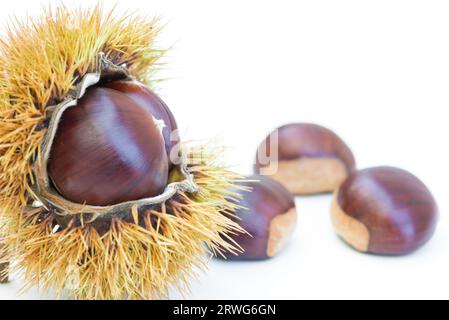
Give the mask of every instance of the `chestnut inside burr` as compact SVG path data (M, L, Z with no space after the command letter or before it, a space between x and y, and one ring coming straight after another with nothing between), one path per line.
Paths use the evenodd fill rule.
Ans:
M169 129L176 128L176 122L166 106L156 95L150 92L146 94L138 84L122 83L111 83L88 88L84 96L78 101L77 105L65 111L58 126L51 150L48 166L49 175L58 192L67 199L77 203L99 206L106 206L149 197L153 197L162 193L167 183L169 168L169 163L167 146L172 149L171 141L164 139L163 130L155 121L159 115ZM115 87L121 90L112 89Z
M102 84L102 87L110 88L126 94L128 98L130 98L151 114L155 118L163 121L165 126L162 130L163 135L168 158L170 165L172 165L172 157L171 153L174 147L179 143L178 126L173 114L163 100L154 93L141 84L129 81L113 81Z

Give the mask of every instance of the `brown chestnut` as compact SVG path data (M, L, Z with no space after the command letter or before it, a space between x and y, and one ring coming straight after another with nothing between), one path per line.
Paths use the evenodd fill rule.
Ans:
M437 205L431 193L420 180L410 173L401 169L390 167L377 167L353 172L335 193L332 209L332 221L338 235L354 248L363 252L386 255L401 255L411 253L420 247L430 239L434 232L437 220Z
M51 150L48 166L49 174L55 187L65 198L75 202L101 206L110 205L157 195L162 193L167 183L169 166L165 141L160 128L156 122L155 109L162 115L167 109L154 94L141 95L137 100L135 91L141 90L132 83L128 85L120 85L121 91L99 86L88 88L84 96L78 101L77 105L66 110L62 115ZM108 86L114 87L113 83Z
M251 191L239 191L242 198L238 204L244 208L235 211L237 223L245 229L249 234L238 234L233 236L233 240L237 242L242 248L245 251L237 256L229 253L225 253L226 258L232 260L261 260L273 257L279 253L286 245L294 230L296 222L296 212L294 198L292 194L279 183L269 178L261 176L250 176L249 181L241 184L251 189Z
M303 195L328 192L333 192L355 167L355 160L351 151L341 138L330 130L316 124L296 123L283 126L272 132L261 144L258 149L254 171L263 175L267 175L286 186L289 191L296 195Z
M164 138L169 164L175 155L170 155L173 149L179 141L178 128L176 121L171 111L162 99L143 85L136 82L126 81L114 81L101 85L104 87L110 88L121 92L127 95L127 97L132 99L151 114L155 119L164 121L164 126L162 129L162 133Z

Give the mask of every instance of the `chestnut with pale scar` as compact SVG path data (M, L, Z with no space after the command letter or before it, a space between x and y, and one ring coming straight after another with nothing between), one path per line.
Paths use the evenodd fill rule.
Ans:
M303 195L329 192L333 192L356 166L354 157L350 149L340 137L330 130L315 124L297 123L283 126L272 133L262 142L258 149L254 171L261 174L267 175L286 186L289 191L296 195Z
M377 167L353 172L335 193L331 212L333 224L338 235L347 243L358 251L386 255L402 255L410 253L424 245L434 233L437 221L437 205L431 193L420 180L410 173L401 169L390 167Z
M237 256L229 253L225 253L225 257L230 260L262 260L271 258L275 256L284 249L292 235L295 228L297 215L293 195L279 183L267 177L254 175L248 178L250 181L243 184L246 188L251 188L250 192L242 190L238 191L242 198L239 204L242 208L236 210L235 214L237 218L235 221L244 229L249 233L247 234L238 234L232 237L235 242L241 246L244 251Z

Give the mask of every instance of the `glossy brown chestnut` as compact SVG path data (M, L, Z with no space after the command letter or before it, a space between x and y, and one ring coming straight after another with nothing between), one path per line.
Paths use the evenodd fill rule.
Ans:
M57 190L66 198L77 203L85 203L91 205L104 206L154 196L162 193L167 183L168 171L168 163L165 142L160 129L155 122L153 116L149 111L154 102L152 98L137 100L128 96L128 94L110 88L98 87L90 87L79 101L77 105L68 109L64 112L60 121L52 147L48 164L49 174Z
M377 167L353 172L335 193L332 209L332 221L337 233L350 245L359 251L385 255L403 255L414 251L428 241L434 232L437 220L437 205L431 193L421 181L413 175L401 169L390 167Z
M250 235L246 234L242 234L234 235L233 238L245 251L237 256L230 254L225 255L227 259L234 260L261 260L273 257L279 253L286 245L294 230L296 222L296 210L293 195L280 184L272 179L261 176L254 176L249 177L250 181L259 181L257 182L247 182L244 185L253 189L249 192L245 191L239 191L243 199L238 204L246 209L240 209L236 211L237 221Z
M355 159L349 147L333 131L315 124L297 123L283 126L271 133L259 146L254 171L261 174L269 176L285 185L290 192L296 195L314 194L334 191L355 167Z
M179 143L178 127L175 119L171 111L161 98L144 86L136 82L126 81L114 81L101 85L104 87L110 88L121 92L127 95L127 97L132 99L150 113L155 119L163 121L165 125L162 130L168 157L170 163L172 158L170 154L175 146Z

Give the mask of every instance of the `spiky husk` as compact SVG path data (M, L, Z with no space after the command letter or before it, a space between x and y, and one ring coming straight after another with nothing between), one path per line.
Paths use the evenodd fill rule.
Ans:
M19 230L4 239L6 246L15 250L0 250L0 254L14 262L11 266L12 271L19 271L29 286L37 285L44 290L53 290L57 297L66 296L82 299L150 299L166 297L170 285L184 293L188 289L188 282L197 270L204 269L207 258L203 252L208 249L211 254L220 254L220 250L238 252L238 245L227 239L227 234L243 231L238 225L230 221L227 216L231 216L237 205L229 199L236 199L237 194L231 190L241 177L211 162L212 157L202 155L202 163L189 166L201 191L193 195L183 193L156 209L151 209L142 214L133 213L133 222L115 220L109 231L101 235L88 224L55 232L55 214L37 209L28 212L22 216Z
M48 106L59 103L69 94L84 75L95 70L99 52L104 52L106 58L118 65L125 64L134 78L148 84L149 78L163 52L154 48L154 38L159 31L156 18L148 22L145 17L133 15L118 17L111 12L105 14L99 6L86 10L64 8L50 9L39 19L16 22L9 28L7 36L0 40L0 220L3 245L0 250L0 262L11 261L11 271L21 271L27 287L36 285L45 290L51 290L59 297L68 295L80 299L165 298L170 285L186 291L189 278L195 273L195 268L204 268L206 247L213 253L219 253L220 248L231 251L238 250L226 234L243 231L228 217L235 208L234 183L241 178L214 162L214 153L188 151L190 160L199 158L201 163L191 162L188 166L200 191L193 194L181 193L159 206L141 212L133 211L127 221L114 218L109 229L100 232L89 223L73 224L58 230L56 213L42 208L31 209L34 178L31 165L39 156L48 118Z

